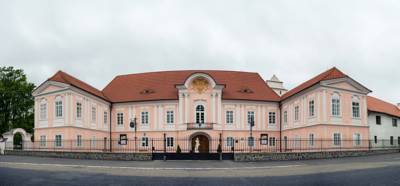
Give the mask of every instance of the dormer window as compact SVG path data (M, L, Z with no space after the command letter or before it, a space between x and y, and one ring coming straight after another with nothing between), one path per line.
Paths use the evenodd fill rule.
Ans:
M239 90L240 93L244 93L248 94L255 93L249 88L243 88Z
M145 89L141 91L140 94L152 94L156 92L152 89Z

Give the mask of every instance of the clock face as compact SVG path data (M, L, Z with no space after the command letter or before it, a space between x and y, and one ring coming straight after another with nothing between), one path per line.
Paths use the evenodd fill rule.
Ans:
M204 92L208 89L209 85L208 79L207 81L205 78L198 78L194 80L193 79L192 85L192 89L193 89L198 93L200 94Z

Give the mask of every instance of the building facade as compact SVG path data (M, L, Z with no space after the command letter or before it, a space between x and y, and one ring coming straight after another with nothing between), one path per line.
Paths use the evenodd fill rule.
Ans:
M200 151L205 152L218 148L216 144L218 140L227 149L233 146L244 145L286 148L299 145L310 147L319 145L317 139L335 141L324 146L341 146L345 138L359 141L371 139L368 123L367 94L371 91L337 69L333 68L288 91L284 88L281 81L275 76L270 81L264 81L258 73L227 71L174 71L121 75L116 77L101 91L64 72L60 71L39 86L33 93L35 100L35 141L54 141L54 146L78 146L82 143L103 140L105 148L118 147L124 149L128 140L135 139L135 148L141 147L145 148L158 139L167 141L167 147L174 149L184 141L188 143L189 148L193 150L195 143L201 143ZM116 144L108 144L109 139L116 139ZM254 143L254 139L259 139L258 143ZM302 139L308 139L303 144ZM69 144L63 143L70 140ZM100 144L89 144L93 146Z

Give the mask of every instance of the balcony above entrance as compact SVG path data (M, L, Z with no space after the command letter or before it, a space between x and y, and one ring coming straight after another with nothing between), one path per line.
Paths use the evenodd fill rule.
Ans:
M213 130L213 128L215 124L216 123L186 123L187 127L187 130Z

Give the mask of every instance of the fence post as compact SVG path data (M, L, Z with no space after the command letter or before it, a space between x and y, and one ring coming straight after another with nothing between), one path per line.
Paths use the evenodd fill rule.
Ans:
M166 160L166 133L163 134L164 138L164 158L163 158L165 162Z
M368 140L369 144L368 142L368 150L371 151L372 146L372 142L371 141L373 140Z

